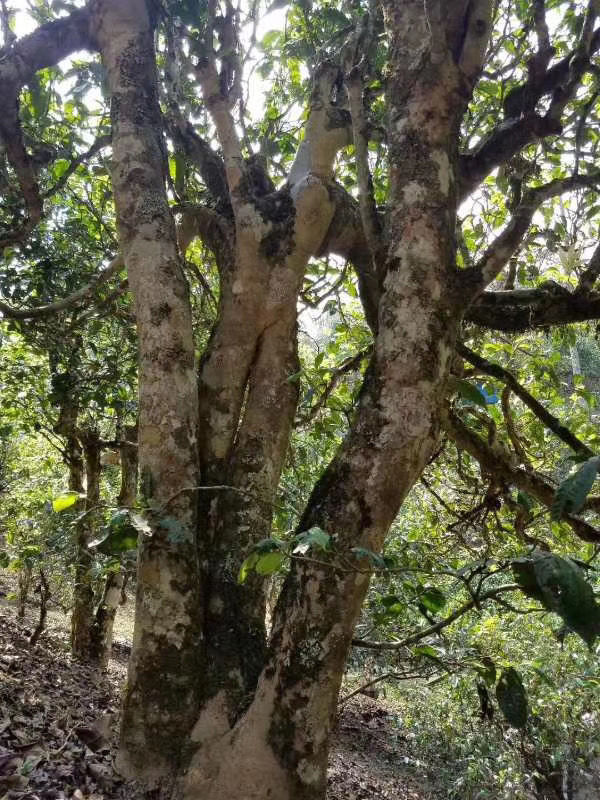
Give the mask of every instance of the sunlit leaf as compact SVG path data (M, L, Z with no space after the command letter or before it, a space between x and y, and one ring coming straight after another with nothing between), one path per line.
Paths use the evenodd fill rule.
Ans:
M69 491L59 495L52 500L52 508L54 512L61 512L73 506L82 495L74 491Z

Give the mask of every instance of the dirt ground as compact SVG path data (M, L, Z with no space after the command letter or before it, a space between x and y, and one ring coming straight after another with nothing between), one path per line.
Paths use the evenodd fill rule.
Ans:
M49 614L49 628L32 650L27 646L27 637L35 626L36 610L30 608L24 621L17 621L15 607L4 598L0 605L0 800L99 800L157 798L157 793L146 794L134 784L125 782L114 772L112 760L119 714L120 689L125 678L131 628L131 602L121 611L116 630L116 642L108 674L102 676L70 659L68 644L68 618L58 610ZM330 758L328 800L388 800L433 800L435 794L427 788L427 777L403 735L399 716L390 704L358 696L341 709Z

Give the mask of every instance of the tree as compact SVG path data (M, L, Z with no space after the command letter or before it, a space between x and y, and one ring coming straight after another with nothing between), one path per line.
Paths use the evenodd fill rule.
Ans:
M42 149L44 124L58 143L86 119L79 105L64 114L67 133L55 128L56 64L81 49L100 55L102 83L96 56L75 71L110 96L111 183L120 252L132 294L139 348L139 451L141 498L150 532L140 537L135 630L122 723L119 764L123 771L154 784L183 772L186 798L258 797L319 799L325 792L327 750L342 673L374 560L406 495L438 448L442 431L491 471L550 505L554 488L538 474L504 459L447 401L463 386L459 356L475 360L459 341L474 335L472 325L511 332L597 317L600 297L594 290L600 258L596 247L573 288L537 280L529 255L543 229L537 211L546 208L546 228L555 230L556 198L585 190L584 213L596 219L594 55L600 45L596 4L547 3L493 3L489 0L413 0L291 6L287 34L263 39L265 79L277 65L264 123L253 123L246 112L245 83L259 6L236 8L231 3L94 0L61 16L40 3L38 31L6 44L0 62L0 84L7 101L0 128L6 156L4 179L8 199L1 242L21 253L38 225L50 239L60 214L46 202L106 143L106 121L97 119L95 145L73 157L71 143ZM344 439L313 488L294 533L309 548L292 557L267 635L261 574L238 580L240 566L256 545L269 554L273 510L298 401L297 306L311 260L338 255L352 264L372 342L362 383ZM28 319L91 300L118 269L111 265L73 295L46 305L0 306L8 317ZM210 336L198 329L190 301L190 281L219 300ZM295 135L286 126L282 105L306 107ZM598 536L590 523L568 514L566 520L579 536ZM332 545L322 558L303 557L318 537ZM259 574L282 562L278 554L268 562L253 560ZM34 109L40 97L51 106L50 122ZM487 289L506 268L505 290ZM350 559L358 569L338 569L336 558ZM55 183L57 156L70 153ZM196 237L209 252L199 267ZM471 198L472 211L459 218L459 204ZM517 276L515 257L522 247L525 267Z

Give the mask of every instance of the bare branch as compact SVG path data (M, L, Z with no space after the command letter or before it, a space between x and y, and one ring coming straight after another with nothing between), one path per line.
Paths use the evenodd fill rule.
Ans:
M466 314L466 319L482 327L511 333L573 323L600 319L600 293L586 294L576 292L572 293L557 284L551 286L547 284L536 289L530 289L507 291L483 292Z
M305 136L299 147L289 174L288 183L292 188L306 181L310 174L326 180L332 180L334 159L339 150L352 142L352 126L350 113L334 103L333 92L339 81L341 75L340 68L332 62L326 61L319 65L315 72L310 102L310 112L305 131Z
M380 283L370 250L367 244L357 201L340 185L336 183L329 187L330 196L335 203L334 216L320 250L316 255L320 256L326 253L332 253L343 257L353 265L358 279L359 294L367 323L373 332L377 332L379 299L381 292Z
M211 16L203 48L204 56L197 65L196 72L202 88L205 102L212 116L223 152L225 171L232 204L235 210L239 202L236 193L244 174L244 161L242 155L240 142L231 110L232 106L236 99L234 88L236 80L235 52L236 30L235 15L229 3L227 15L223 17L217 16L212 2L209 9ZM219 34L220 48L217 53L212 46L212 39L215 32ZM223 65L220 73L217 68L217 57Z
M357 174L359 205L364 233L374 264L374 272L378 272L377 264L380 263L383 248L381 234L382 230L374 196L373 183L369 165L368 148L368 125L365 112L364 77L369 72L368 53L371 46L374 33L370 14L365 14L360 27L352 38L348 48L346 85L348 91Z

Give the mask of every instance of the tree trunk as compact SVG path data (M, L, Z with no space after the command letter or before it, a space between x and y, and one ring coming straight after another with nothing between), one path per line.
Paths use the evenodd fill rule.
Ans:
M101 600L96 610L94 622L91 633L91 658L103 669L107 668L112 648L114 620L121 600L126 577L126 568L122 563L117 571L111 571L106 578ZM137 447L133 443L137 437L137 426L127 426L121 431L117 431L117 438L123 437L126 443L121 445L120 450L121 476L121 487L117 502L118 508L130 508L135 505L137 493L138 463L138 454Z
M390 117L390 208L386 237L389 246L381 290L374 354L363 385L357 415L339 452L315 488L298 530L319 526L335 538L336 550L351 560L353 547L362 547L378 552L402 501L419 476L438 442L446 383L465 302L455 268L456 180L459 122L466 102L465 79L446 41L442 18L427 19L421 3L389 4L386 8L393 59L387 99ZM328 747L339 688L354 628L369 582L367 563L359 563L363 573L294 561L277 605L268 658L251 705L232 730L201 737L185 781L185 800L222 800L238 795L242 786L245 800L320 800L325 796ZM442 33L445 41L431 42L430 51L421 44Z
M32 579L32 566L26 562L25 562L18 573L17 617L22 620L25 616L26 606L28 600Z
M143 0L99 0L95 27L112 96L113 184L121 244L134 296L140 348L140 460L144 498L152 510L153 534L140 547L135 631L121 733L120 768L155 784L190 762L185 782L186 800L223 800L242 795L247 800L321 800L325 793L328 744L342 675L355 624L369 581L367 563L358 562L359 572L294 560L277 605L269 649L265 642L263 593L257 579L240 588L235 576L249 545L270 530L272 507L297 398L288 378L295 366L296 304L308 258L322 251L334 214L333 162L338 151L352 140L346 113L335 104L340 69L328 62L316 69L306 130L285 188L264 192L254 183L239 142L227 90L220 77L211 44L196 68L223 152L223 166L233 220L221 277L219 316L201 366L197 404L190 311L164 186L164 162L151 27ZM438 442L442 406L456 336L468 297L461 289L455 264L456 172L460 120L470 91L469 79L490 30L477 18L477 46L461 64L470 43L471 6L463 0L453 0L448 23L439 1L424 10L421 0L384 3L390 43L390 77L388 86L390 187L386 264L380 264L379 286L365 281L378 296L368 316L377 335L355 418L339 452L315 488L298 530L317 525L329 533L347 560L356 546L378 551L400 505ZM198 518L194 493L199 482L195 432L198 418L202 482Z
M39 569L39 573L40 579L35 591L40 594L40 609L38 622L28 642L30 647L34 647L44 631L46 626L47 610L48 602L51 596L50 588L43 569Z
M94 593L92 567L93 563L93 556L88 547L94 531L93 511L98 505L100 497L100 476L101 466L100 461L101 451L98 434L93 431L84 431L79 435L83 448L85 465L86 489L85 511L92 512L79 522L76 528L76 551L74 592L71 622L71 641L73 657L88 661L92 655L91 641L94 618Z
M198 685L202 659L200 571L196 546L196 497L194 490L199 481L197 445L198 405L193 335L188 289L177 247L175 228L163 184L167 169L158 100L153 34L144 0L99 0L95 12L95 31L110 89L113 142L112 177L120 244L133 294L139 342L139 453L142 500L151 509L149 519L154 535L141 539L139 551L134 639L124 703L119 768L126 774L144 774L150 783L175 773L186 750L186 738L198 711Z

